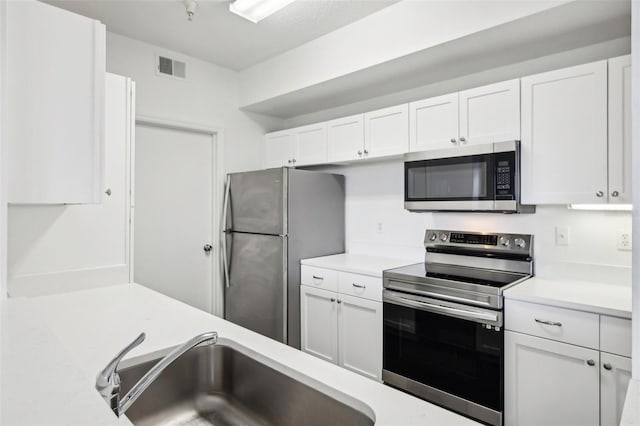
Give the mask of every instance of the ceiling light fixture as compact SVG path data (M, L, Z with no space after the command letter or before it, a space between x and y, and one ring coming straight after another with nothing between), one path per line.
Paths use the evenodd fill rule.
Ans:
M588 210L611 211L632 211L632 204L573 204L568 206L569 209L578 210Z
M230 11L254 23L258 23L261 20L273 14L293 2L295 0L236 0L230 2L229 9Z
M192 18L197 8L198 4L195 0L183 0L185 8L186 13L189 21L192 21Z

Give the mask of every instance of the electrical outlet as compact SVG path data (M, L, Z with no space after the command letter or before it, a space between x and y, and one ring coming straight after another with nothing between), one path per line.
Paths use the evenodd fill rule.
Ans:
M631 251L632 249L632 236L631 232L623 231L618 233L617 248L621 251Z
M559 246L568 246L569 244L569 229L568 227L564 227L556 226L555 230L556 232L556 245Z
M377 221L377 232L378 234L382 234L383 232L383 224L380 220L378 223Z

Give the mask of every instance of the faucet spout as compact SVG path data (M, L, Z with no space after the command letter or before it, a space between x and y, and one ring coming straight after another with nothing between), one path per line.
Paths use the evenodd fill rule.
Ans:
M130 390L126 395L120 398L120 379L116 370L119 363L124 356L132 349L140 344L145 339L145 334L143 333L117 355L98 376L96 380L96 388L107 402L117 416L123 414L169 365L192 348L203 345L211 345L216 343L218 336L216 332L207 332L196 336L174 349L149 370Z

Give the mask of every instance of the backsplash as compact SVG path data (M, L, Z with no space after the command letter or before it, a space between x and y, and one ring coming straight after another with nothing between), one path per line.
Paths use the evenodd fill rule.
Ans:
M411 213L403 209L403 163L401 159L344 166L323 167L315 169L346 175L346 248L348 252L399 258L420 261L424 259L423 239L426 228L478 231L525 233L534 234L534 251L537 276L544 276L603 281L620 284L631 283L631 251L621 251L617 249L618 233L631 231L631 212L578 211L569 209L565 206L537 206L536 214L520 214L512 215L485 213ZM556 227L569 228L569 244L565 246L556 245Z

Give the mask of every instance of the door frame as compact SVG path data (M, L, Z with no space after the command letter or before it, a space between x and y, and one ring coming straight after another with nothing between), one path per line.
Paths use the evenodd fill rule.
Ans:
M224 299L220 262L219 262L221 246L221 231L223 188L225 180L224 159L224 132L222 127L212 126L196 123L172 120L138 114L135 121L135 125L144 125L153 127L206 135L210 137L213 145L211 162L213 171L212 176L213 199L212 212L212 228L211 243L215 250L212 256L212 273L211 280L212 296L211 305L212 309L210 313L222 317L223 313ZM135 202L135 142L131 147L131 241L130 245L131 273L131 282L133 282L133 274L135 266L134 252Z

